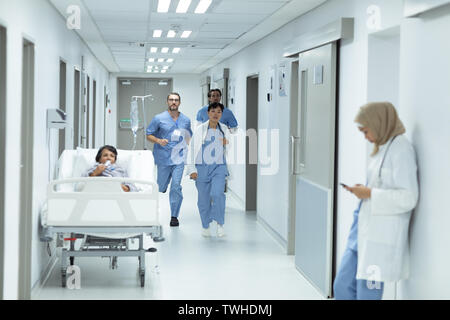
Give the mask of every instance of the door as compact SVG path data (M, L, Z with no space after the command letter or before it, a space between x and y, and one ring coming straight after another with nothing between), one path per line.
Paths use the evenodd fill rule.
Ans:
M251 76L247 78L247 93L246 108L247 112L246 119L246 124L247 132L251 130L246 141L246 192L245 207L246 211L257 211L257 187L258 165L258 147L257 143L258 121L258 87L259 81L258 76Z
M210 89L210 84L204 84L206 85L202 85L202 105L204 106L208 104L209 102L208 98L208 94Z
M86 106L85 111L86 117L85 115L86 121L86 127L85 131L86 137L85 147L90 149L91 145L90 135L91 133L91 121L90 117L91 113L90 106L90 99L91 95L90 86L90 78L91 77L87 76L86 91L87 89L86 98Z
M96 108L97 100L96 102L97 90L97 85L95 79L93 82L93 93L92 98L93 96L93 100L92 123L92 145L91 143L92 148L96 148L96 115L97 111Z
M297 137L293 137L294 153L294 171L296 175L295 259L295 263L298 270L327 297L331 297L332 293L333 253L335 181L335 168L336 158L335 154L336 120L336 79L337 43L332 43L300 54L298 70L299 78L299 104Z
M5 150L6 138L6 64L6 29L0 25L0 150ZM3 286L4 268L3 270L4 262L4 232L3 234L4 227L5 207L4 209L5 185L5 152L0 153L0 230L2 230L0 237L0 300L3 300Z
M66 70L66 64L65 62L61 60L60 62L60 66L59 97L59 107L62 111L66 112ZM65 149L65 143L66 131L64 128L63 130L59 130L59 138L58 157L60 156Z
M88 90L87 92L86 78L86 74L83 72L81 72L81 92L82 90L81 99L81 106L79 114L79 126L80 130L79 137L80 141L79 145L83 148L87 148L87 132L86 134L87 129L86 120L87 105L88 103L87 98Z
M80 146L81 146L81 137L80 132L83 132L80 130L81 122L81 117L80 100L81 96L80 85L80 78L81 76L80 71L75 69L74 72L74 111L73 115L74 123L73 127L74 129L73 137L74 141L73 140L73 145L75 149Z
M22 97L21 124L22 132L21 137L20 188L20 215L19 272L20 276L19 281L19 299L30 299L31 295L31 256L32 214L33 192L33 178L34 120L34 85L35 63L35 48L34 44L26 40L23 41L22 82Z

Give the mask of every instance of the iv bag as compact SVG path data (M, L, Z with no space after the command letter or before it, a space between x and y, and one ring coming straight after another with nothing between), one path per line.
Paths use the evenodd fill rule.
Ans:
M136 137L138 129L139 129L139 118L138 103L136 100L131 102L130 114L131 128L134 137Z

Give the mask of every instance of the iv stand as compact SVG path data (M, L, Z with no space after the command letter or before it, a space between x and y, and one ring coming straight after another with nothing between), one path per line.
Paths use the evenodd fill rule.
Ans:
M143 134L144 136L144 144L143 149L146 150L147 150L147 146L146 131L146 124L147 126L145 111L145 99L148 98L152 97L151 93L150 95L142 96L134 96L133 95L132 100L136 100L141 99L142 101L142 107L144 122Z

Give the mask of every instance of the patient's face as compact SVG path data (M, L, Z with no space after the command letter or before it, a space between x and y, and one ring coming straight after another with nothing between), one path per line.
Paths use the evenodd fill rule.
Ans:
M107 162L108 160L112 163L111 164L115 163L116 159L115 158L115 154L109 150L108 149L104 149L102 152L99 162L103 164Z

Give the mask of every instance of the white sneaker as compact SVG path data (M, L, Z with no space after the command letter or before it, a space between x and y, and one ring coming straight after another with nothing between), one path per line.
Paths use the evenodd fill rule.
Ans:
M223 225L219 225L218 223L217 228L217 236L220 237L224 237L225 235L225 233Z
M211 237L210 229L209 227L207 228L202 228L202 236L205 237Z

